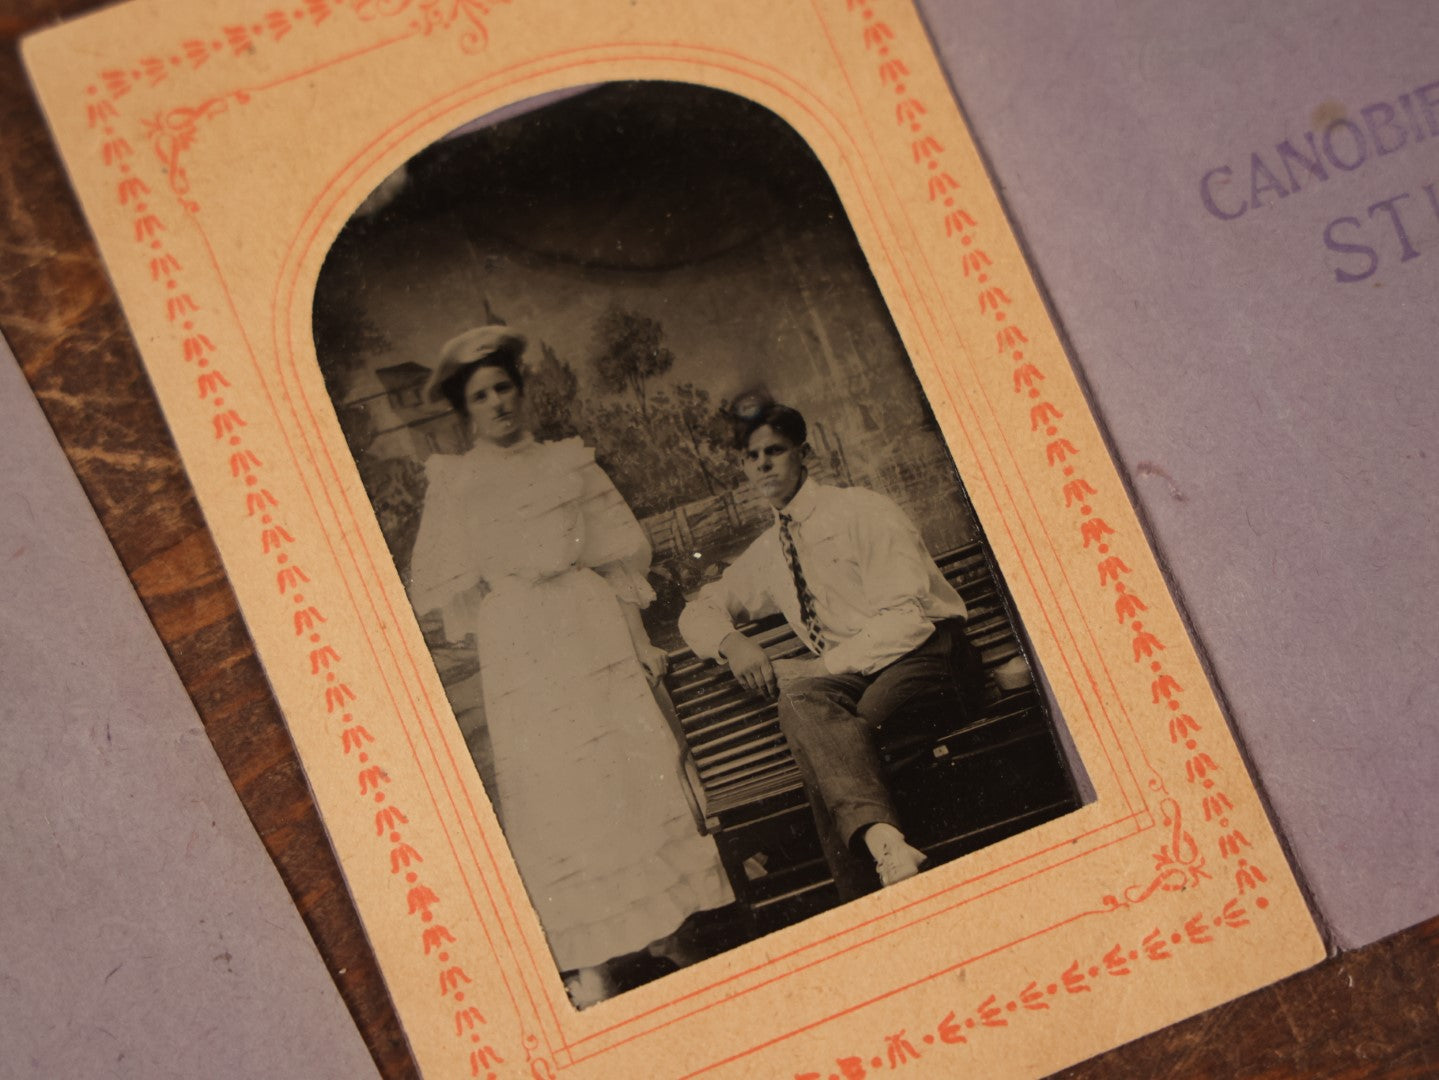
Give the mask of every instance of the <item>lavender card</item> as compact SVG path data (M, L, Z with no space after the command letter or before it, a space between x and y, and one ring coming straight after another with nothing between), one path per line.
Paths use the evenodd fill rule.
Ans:
M6 345L0 340L0 430L7 468L0 472L0 590L0 788L7 797L0 851L6 870L0 877L0 1072L13 1077L171 1078L260 1076L375 1077L375 1067L299 917L248 820L151 625Z
M1025 4L978 0L963 4L922 3L932 37L1071 342L1071 350L1275 813L1336 944L1358 947L1433 914L1439 890L1439 799L1434 796L1436 655L1431 625L1439 593L1439 496L1429 435L1439 398L1432 354L1439 269L1439 9L1402 2L1163 3Z

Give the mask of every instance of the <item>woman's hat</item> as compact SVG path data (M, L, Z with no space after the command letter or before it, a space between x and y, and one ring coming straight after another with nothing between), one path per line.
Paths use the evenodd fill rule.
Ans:
M464 368L498 352L511 352L517 359L527 345L527 338L501 325L488 325L469 329L448 341L441 349L439 361L426 382L423 390L424 400L435 403L444 397L442 386Z

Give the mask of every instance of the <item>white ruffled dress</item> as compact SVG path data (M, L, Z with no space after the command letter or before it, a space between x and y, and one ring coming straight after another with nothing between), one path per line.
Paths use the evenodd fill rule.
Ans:
M560 970L587 967L641 948L673 931L692 912L729 903L733 897L713 842L699 834L681 787L679 751L634 652L620 603L647 605L654 596L645 577L652 553L646 535L588 448L577 439L541 444L528 437L509 449L483 443L465 455L434 455L427 461L428 489L411 567L411 600L418 613L444 607L450 638L476 631L486 719L494 755L498 802L505 834Z

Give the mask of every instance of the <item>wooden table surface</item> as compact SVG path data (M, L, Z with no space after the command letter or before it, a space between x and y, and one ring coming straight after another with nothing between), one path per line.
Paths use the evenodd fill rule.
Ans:
M196 705L221 761L291 893L385 1078L417 1075L317 815L278 709L267 687L217 556L122 315L22 70L15 42L24 33L97 6L92 0L3 0L0 9L0 191L0 324ZM1439 1077L1439 918L1065 1071L1067 1079L1171 1077Z

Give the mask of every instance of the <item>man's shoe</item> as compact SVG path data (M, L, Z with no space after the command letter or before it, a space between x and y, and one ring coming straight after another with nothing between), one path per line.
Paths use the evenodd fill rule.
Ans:
M877 873L883 886L889 886L917 875L920 871L927 858L923 852L909 845L897 828L886 823L879 823L870 827L865 834L865 843L875 860Z

